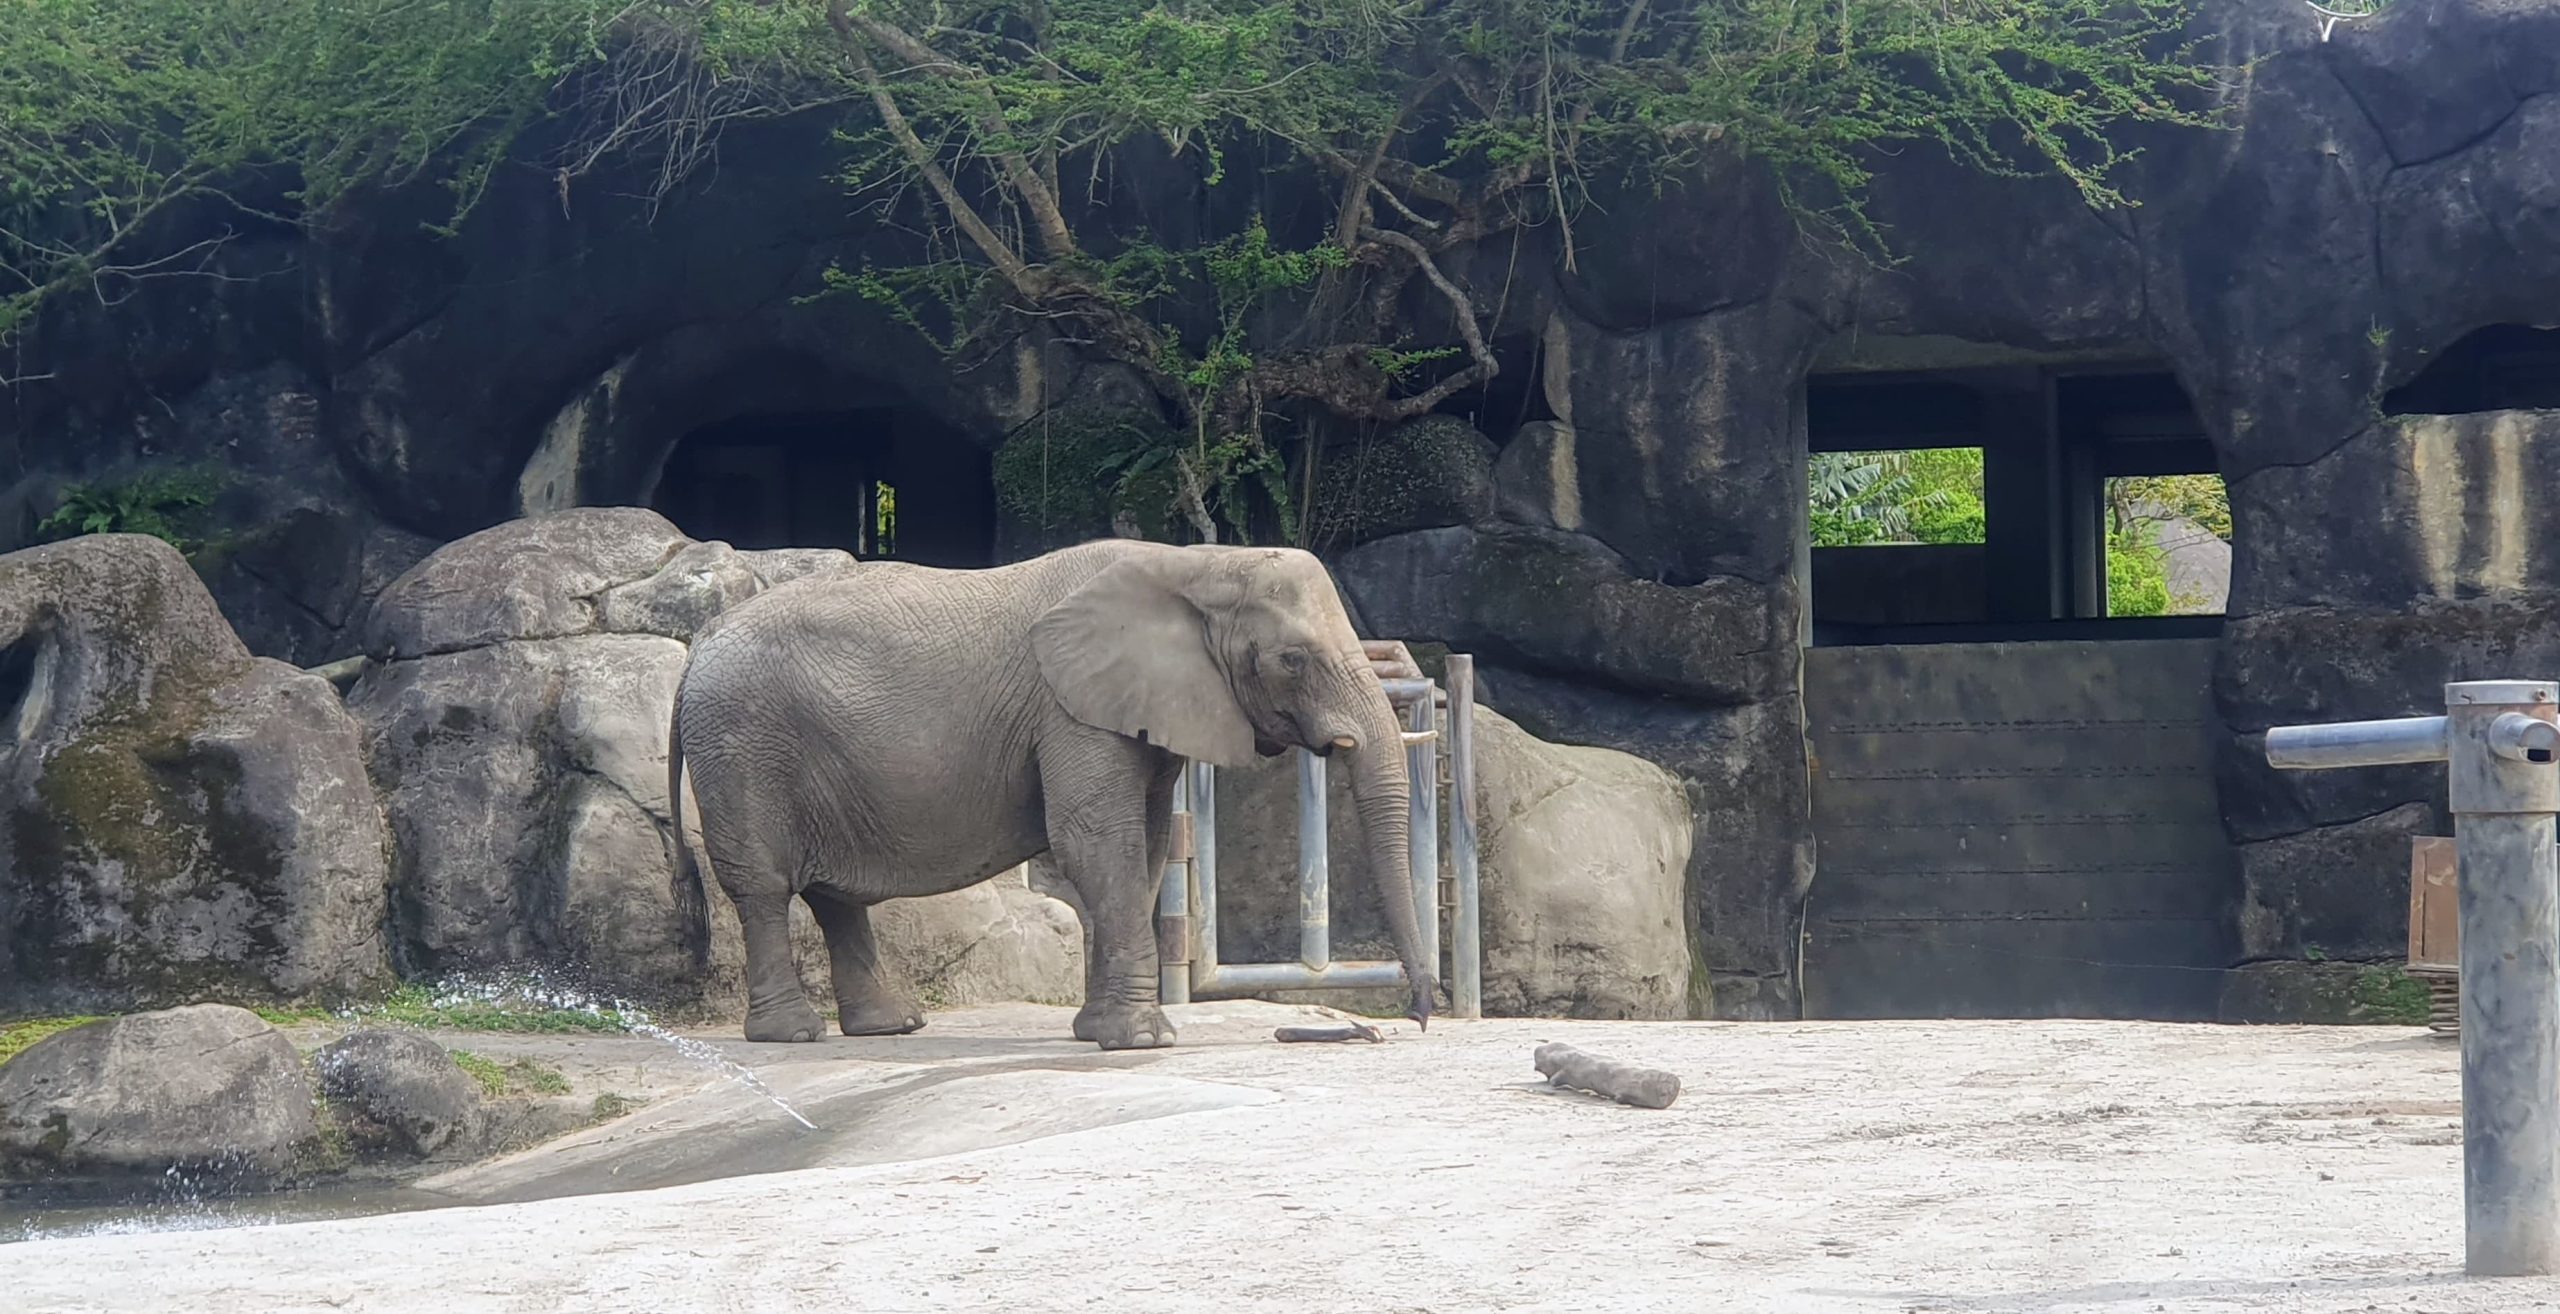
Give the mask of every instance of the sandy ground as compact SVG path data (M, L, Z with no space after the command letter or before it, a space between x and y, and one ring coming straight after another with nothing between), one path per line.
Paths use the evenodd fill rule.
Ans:
M477 1199L613 1189L617 1192L228 1231L55 1240L0 1246L0 1309L19 1311L759 1311L1845 1311L1949 1312L2402 1311L2444 1314L2560 1308L2560 1280L2462 1280L2456 1049L2413 1031L2079 1023L1656 1024L1450 1021L1378 1046L1275 1046L1268 1027L1305 1012L1257 1004L1179 1009L1183 1048L1111 1057L1064 1040L1065 1011L1018 1007L939 1016L921 1037L795 1048L731 1045L820 1126L807 1132L759 1097L725 1085L433 1186ZM1688 1087L1670 1111L1631 1110L1541 1088L1528 1056L1546 1038L1676 1069Z

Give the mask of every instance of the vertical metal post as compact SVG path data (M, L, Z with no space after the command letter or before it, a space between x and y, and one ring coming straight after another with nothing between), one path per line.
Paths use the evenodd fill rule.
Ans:
M2553 729L2560 686L2548 682L2482 681L2447 686L2449 795L2456 822L2467 1270L2473 1276L2527 1276L2560 1273L2560 851L2554 816L2560 812L2560 770L2552 765L2560 734Z
M1173 796L1172 852L1161 871L1157 927L1160 1001L1165 1004L1188 1004L1191 996L1189 893L1192 860L1189 827L1191 765L1186 761L1176 777Z
M1452 772L1450 795L1451 841L1458 891L1452 930L1452 1012L1461 1019L1482 1017L1480 916L1475 777L1472 734L1474 693L1473 655L1452 653L1447 660Z
M1410 875L1423 961L1435 977L1441 974L1439 923L1439 814L1438 757L1440 746L1437 735L1413 743L1406 754L1410 786L1409 851ZM1428 685L1410 707L1408 730L1427 735L1436 729L1435 686Z
M1326 761L1306 749L1298 749L1299 821L1298 861L1301 962L1310 969L1321 970L1330 963L1329 934L1329 839Z
M1192 891L1192 939L1189 968L1195 992L1214 976L1218 965L1216 779L1215 766L1205 762L1192 765L1190 809L1193 820Z

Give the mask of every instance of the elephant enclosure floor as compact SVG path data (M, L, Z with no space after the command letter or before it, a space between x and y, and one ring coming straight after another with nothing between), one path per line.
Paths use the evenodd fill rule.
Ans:
M808 1132L754 1093L720 1083L528 1154L421 1184L475 1205L267 1227L39 1241L0 1247L0 1307L12 1311L740 1311L1682 1311L2513 1311L2560 1307L2560 1280L2462 1280L2457 1050L2411 1030L2043 1022L1723 1024L1448 1022L1374 1046L1278 1046L1269 1029L1311 1011L1252 1003L1175 1009L1182 1048L1109 1056L1064 1039L1067 1011L1023 1006L938 1015L918 1037L778 1048L720 1041L818 1125ZM1668 1111L1621 1108L1538 1085L1529 1055L1548 1038L1679 1072L1687 1088Z

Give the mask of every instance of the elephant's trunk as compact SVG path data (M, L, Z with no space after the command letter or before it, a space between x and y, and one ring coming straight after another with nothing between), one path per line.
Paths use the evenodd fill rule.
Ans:
M1407 1016L1426 1028L1435 995L1434 965L1424 958L1419 918L1435 910L1417 907L1410 875L1410 786L1400 725L1376 680L1363 670L1351 677L1367 685L1354 705L1362 708L1356 748L1338 755L1348 758L1349 784L1368 850L1368 863L1384 905L1393 942L1412 988Z

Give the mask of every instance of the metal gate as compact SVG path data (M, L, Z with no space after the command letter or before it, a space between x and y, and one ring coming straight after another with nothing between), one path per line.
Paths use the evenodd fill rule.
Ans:
M1811 750L1816 869L1805 912L1802 975L1807 1017L2063 1017L2193 1019L2214 1017L2222 973L2236 958L2237 861L2222 825L2215 788L2210 683L2215 644L2210 639L1823 647L1806 651L1804 694Z

